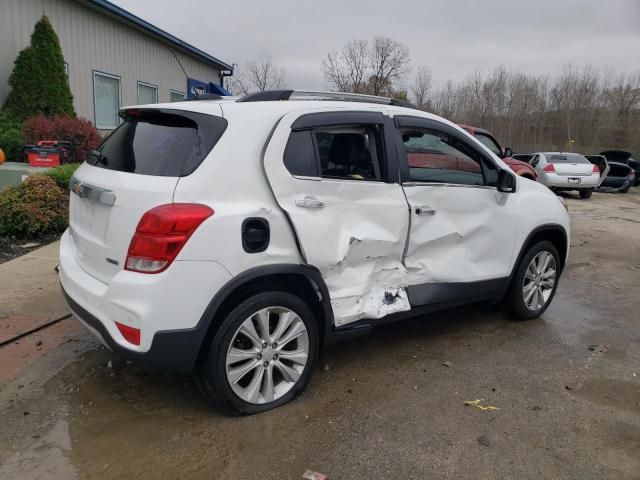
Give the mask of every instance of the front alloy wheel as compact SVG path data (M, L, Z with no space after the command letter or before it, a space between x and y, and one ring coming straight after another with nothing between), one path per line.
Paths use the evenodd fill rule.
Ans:
M510 286L505 299L515 317L522 320L537 318L547 309L552 300L558 285L560 260L556 247L550 241L540 241L529 248L522 258L519 265L512 278Z
M524 278L523 287L523 296L524 302L527 308L532 311L536 311L545 306L549 299L554 288L556 280L556 262L552 254L547 251L542 251L535 256L528 265Z
M258 311L245 320L236 331L226 355L226 371L227 381L236 395L248 403L259 404L273 402L289 392L299 379L307 363L309 352L309 338L307 328L299 316L291 310L283 307L269 307Z

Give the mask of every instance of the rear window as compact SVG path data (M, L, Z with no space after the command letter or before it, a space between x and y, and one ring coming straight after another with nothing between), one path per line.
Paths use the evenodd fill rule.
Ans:
M226 129L227 121L220 117L189 112L134 111L127 114L125 121L108 136L91 156L88 162L100 168L144 175L178 177L189 175L198 167L215 145Z
M590 163L584 156L577 154L573 154L570 153L566 154L553 154L547 155L549 163L573 163L586 164Z

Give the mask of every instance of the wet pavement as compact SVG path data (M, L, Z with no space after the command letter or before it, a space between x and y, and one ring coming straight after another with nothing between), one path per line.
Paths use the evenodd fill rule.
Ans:
M499 309L483 304L457 309L378 328L368 337L334 346L322 354L309 389L291 404L254 417L224 418L205 402L189 378L148 373L101 350L85 331L69 332L68 339L20 370L15 378L0 382L0 479L90 478L300 479L307 468L328 475L330 479L417 478L513 478L640 479L640 194L636 188L628 195L596 194L589 200L569 199L573 232L571 257L554 301L542 319L515 323Z

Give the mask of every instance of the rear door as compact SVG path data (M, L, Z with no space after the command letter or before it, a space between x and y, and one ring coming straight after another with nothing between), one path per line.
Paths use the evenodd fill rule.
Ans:
M409 294L412 305L462 301L478 297L490 296L498 290L510 273L515 243L516 227L514 219L514 205L510 194L498 192L496 186L498 168L491 156L455 128L434 120L408 116L396 117L399 141L404 154L400 159L403 186L411 211L410 232L405 258L405 264L408 272ZM436 157L455 158L456 162L433 161Z
M264 167L278 204L287 214L296 233L304 260L320 270L329 290L337 326L363 318L377 318L393 312L410 309L405 292L406 281L402 257L408 230L408 215L407 204L401 187L397 182L397 159L386 138L389 128L389 118L376 111L323 111L291 112L283 117L274 131L264 154Z
M71 181L70 216L70 234L74 243L76 259L83 269L96 278L106 283L118 272L123 269L129 244L138 222L146 211L156 206L172 202L174 189L180 177L192 173L203 160L223 133L227 123L222 117L169 110L135 110L127 112L124 122L104 140L98 149L75 173Z

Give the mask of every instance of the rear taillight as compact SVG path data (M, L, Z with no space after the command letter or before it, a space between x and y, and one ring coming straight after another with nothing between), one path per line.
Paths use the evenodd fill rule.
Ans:
M543 169L544 172L551 172L551 173L555 172L555 170L554 165L550 163L551 164L547 164Z
M201 223L215 213L207 205L179 203L158 206L146 212L142 217L131 240L125 264L126 270L144 273L158 273L164 271L174 260L189 238Z
M593 167L593 173L595 174L597 174L595 173L600 174L600 170L598 166L594 164Z

